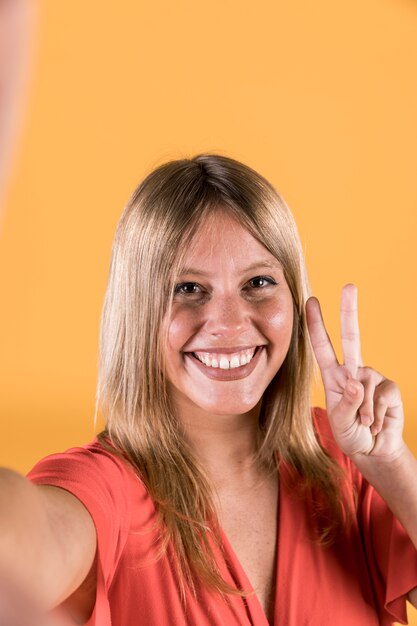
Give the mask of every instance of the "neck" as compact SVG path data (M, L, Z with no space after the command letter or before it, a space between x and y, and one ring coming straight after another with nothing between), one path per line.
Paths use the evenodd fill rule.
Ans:
M259 477L259 471L254 461L257 450L258 436L258 424L260 408L260 403L247 413L235 415L221 415L208 413L193 405L181 410L181 422L187 439L191 445L197 457L218 489L225 485L241 484Z

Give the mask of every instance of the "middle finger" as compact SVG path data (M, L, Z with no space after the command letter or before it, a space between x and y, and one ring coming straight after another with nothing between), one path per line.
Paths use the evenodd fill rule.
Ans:
M342 290L340 314L341 330L341 337L344 363L352 377L356 378L358 370L362 365L358 317L357 298L357 290L356 286L352 284L347 284Z

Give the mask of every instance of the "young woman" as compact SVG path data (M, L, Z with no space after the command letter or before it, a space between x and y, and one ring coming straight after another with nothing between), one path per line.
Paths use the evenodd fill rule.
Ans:
M3 558L49 607L59 606L71 623L104 626L160 625L348 626L405 623L407 597L417 606L417 462L402 440L403 412L398 386L361 362L355 286L347 285L342 291L341 312L343 363L339 365L324 326L317 299L310 298L300 243L291 212L270 184L251 169L231 159L211 154L165 164L150 174L135 191L118 224L102 321L98 405L106 418L106 429L93 443L41 460L26 479L6 472L2 479L9 496L8 529L11 547ZM315 351L326 393L327 411L310 408L310 385Z

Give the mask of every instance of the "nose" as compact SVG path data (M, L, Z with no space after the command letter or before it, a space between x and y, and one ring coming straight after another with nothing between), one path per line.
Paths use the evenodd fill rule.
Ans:
M229 296L213 297L206 311L207 318L205 326L206 330L209 334L221 337L230 338L240 335L248 329L250 325L250 318L246 303L240 298Z

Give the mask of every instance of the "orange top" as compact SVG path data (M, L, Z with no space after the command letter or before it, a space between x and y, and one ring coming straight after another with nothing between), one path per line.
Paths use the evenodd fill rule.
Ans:
M106 450L96 440L87 445L47 457L39 462L27 476L35 483L59 486L71 492L82 501L89 511L96 526L98 542L98 577L96 606L87 626L128 626L143 624L147 626L268 626L267 619L255 594L245 598L230 596L227 602L203 587L199 588L197 599L189 593L185 610L180 599L171 546L161 559L155 561L156 515L153 500L132 468ZM295 497L285 480L281 480L279 497L275 617L274 626L378 626L388 626L394 621L406 623L406 594L417 585L417 552L401 526L378 495L337 447L331 436L325 412L315 408L313 414L322 443L346 470L358 494L357 517L353 530L340 537L331 547L323 547L312 541L308 531L313 509L312 502ZM223 532L224 554L216 553L221 574L231 584L250 590L250 583ZM282 479L287 470L284 465Z

